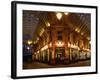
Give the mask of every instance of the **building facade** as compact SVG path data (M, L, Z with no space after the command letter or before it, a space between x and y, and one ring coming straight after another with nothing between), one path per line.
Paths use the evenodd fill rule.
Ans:
M81 35L77 29L74 30L68 27L71 27L68 25L62 25L58 24L56 25L51 25L48 27L41 29L41 32L37 39L37 43L35 44L34 45L34 50L32 58L33 58L33 62L36 61L42 62L50 64L57 64L62 63L60 64L65 64L75 61L90 59L91 58L91 54L90 50L91 48L90 40L85 37L84 36L82 33Z

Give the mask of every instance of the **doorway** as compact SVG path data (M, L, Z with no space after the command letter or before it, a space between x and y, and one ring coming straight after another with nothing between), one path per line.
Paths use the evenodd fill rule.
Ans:
M56 62L57 64L65 62L64 61L65 53L65 49L63 48L56 48L55 52L56 54Z

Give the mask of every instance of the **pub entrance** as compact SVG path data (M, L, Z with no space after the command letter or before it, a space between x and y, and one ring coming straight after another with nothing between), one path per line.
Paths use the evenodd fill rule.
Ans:
M65 48L56 48L55 52L56 54L56 63L59 64L64 63L64 58L65 52Z

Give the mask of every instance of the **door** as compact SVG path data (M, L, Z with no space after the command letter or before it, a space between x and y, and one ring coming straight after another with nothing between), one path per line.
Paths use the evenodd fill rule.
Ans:
M64 48L56 48L55 52L56 54L56 63L63 63L64 62L64 58L65 50Z

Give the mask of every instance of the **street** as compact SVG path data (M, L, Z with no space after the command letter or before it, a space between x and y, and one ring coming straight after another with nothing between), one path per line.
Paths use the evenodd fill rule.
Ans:
M46 68L53 68L66 67L77 67L86 66L90 66L91 64L90 65L90 60L84 60L86 61L81 61L75 62L68 64L61 64L49 65L45 63L36 62L32 62L24 63L23 65L23 69L33 69Z

